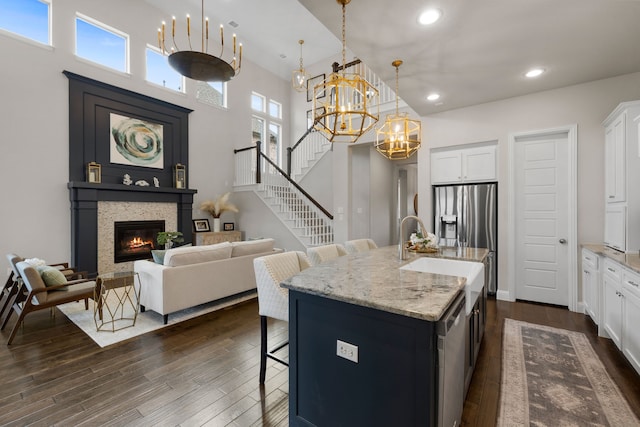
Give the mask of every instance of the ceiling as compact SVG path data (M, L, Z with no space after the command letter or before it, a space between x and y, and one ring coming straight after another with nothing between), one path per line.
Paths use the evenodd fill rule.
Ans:
M349 50L347 62L356 55L391 86L395 87L395 70L390 64L395 58L405 62L400 68L400 97L422 116L438 112L640 71L640 0L630 0L352 0L346 7L346 37ZM205 13L213 24L217 20L225 25L225 33L232 31L227 22L234 21L239 24L235 31L244 45L244 57L287 79L298 65L300 53L298 39L304 39L303 54L305 65L326 61L327 69L341 50L341 6L334 0L205 0ZM171 15L200 17L201 0L145 0L168 13L168 22ZM442 19L427 28L417 24L418 13L429 7L439 8L443 13ZM523 73L535 66L547 69L543 75L534 79L526 79ZM432 92L442 94L436 102L427 101L426 96Z

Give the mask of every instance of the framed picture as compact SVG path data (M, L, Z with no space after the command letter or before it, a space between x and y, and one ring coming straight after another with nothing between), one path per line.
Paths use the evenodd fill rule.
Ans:
M228 222L230 223L224 223L223 226L224 231L234 231L235 227L235 224L232 222Z
M207 232L211 231L210 228L209 220L205 218L206 219L196 219L192 220L193 224L194 231L197 232Z
M132 166L141 166L151 168L164 169L163 125L142 120L113 113L110 113L110 163ZM140 141L144 141L144 145Z
M308 110L307 113L307 126L308 128L312 127L315 123L315 118L313 115L313 110ZM325 111L325 107L319 107L318 109L319 115L323 115ZM325 122L325 118L319 120L323 125Z
M325 75L324 73L307 80L307 102L313 101L314 86L315 86L321 83L325 80ZM325 96L324 92L322 95L317 98L321 98Z

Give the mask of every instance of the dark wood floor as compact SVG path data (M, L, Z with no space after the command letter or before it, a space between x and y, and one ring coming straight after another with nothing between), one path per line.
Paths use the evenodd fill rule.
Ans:
M102 350L59 311L52 318L46 310L31 314L11 346L0 345L0 425L71 425L192 426L288 426L288 370L270 361L265 388L258 387L258 368L259 323L256 300L251 301L153 332ZM505 317L583 332L587 334L598 354L634 410L640 417L640 378L609 340L597 338L595 326L585 316L554 307L532 304L489 301L487 331L465 406L463 420L465 426L495 426L499 393L502 325ZM287 336L287 325L283 322L271 322L270 330L274 341ZM0 336L5 342L12 324Z

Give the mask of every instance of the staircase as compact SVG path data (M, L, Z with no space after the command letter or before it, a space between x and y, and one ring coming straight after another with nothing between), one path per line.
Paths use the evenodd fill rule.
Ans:
M287 171L289 175L294 181L299 182L306 174L324 155L331 147L331 143L318 131L311 127L298 142L291 147L287 147Z
M253 190L289 230L303 246L309 247L333 243L333 216L270 159L262 153L259 141L255 147L249 147L234 151L236 155L236 178L233 186L252 186ZM258 169L257 165L262 165Z
M333 233L332 218L321 212L302 194L298 190L282 182L280 183L267 183L263 184L263 189L259 193L263 199L269 206L282 220L306 247L329 244L333 243ZM278 178L276 175L269 178Z
M315 200L298 184L305 175L331 148L331 143L318 131L312 125L296 143L287 149L287 172L281 169L262 152L260 147L261 143L257 142L255 146L234 150L236 163L234 186L252 189L290 231L303 246L308 247L334 243L333 224L333 216ZM394 91L360 61L356 60L346 67L354 67L354 72L363 76L379 90L381 111L394 109L396 99ZM332 71L337 72L342 68L334 62Z

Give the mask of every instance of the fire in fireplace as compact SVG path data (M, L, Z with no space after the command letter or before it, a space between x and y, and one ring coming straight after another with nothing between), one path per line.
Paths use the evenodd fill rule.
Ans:
M157 243L157 234L165 229L165 221L122 221L114 222L114 263L118 263L151 258L151 250L156 249Z

